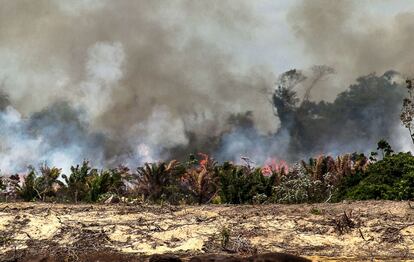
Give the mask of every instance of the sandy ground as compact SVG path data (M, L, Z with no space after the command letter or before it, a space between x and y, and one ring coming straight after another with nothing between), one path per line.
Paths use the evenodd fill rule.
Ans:
M135 258L147 256L152 254L171 253L186 257L199 254L236 253L247 255L257 252L286 252L311 258L315 261L414 261L414 208L408 202L370 201L335 204L293 205L229 206L184 206L108 205L75 205L32 203L0 203L0 261L29 261L24 258L38 254L60 254L70 259L65 261L75 261L85 252L113 252ZM225 231L229 232L227 244L223 244L225 237Z

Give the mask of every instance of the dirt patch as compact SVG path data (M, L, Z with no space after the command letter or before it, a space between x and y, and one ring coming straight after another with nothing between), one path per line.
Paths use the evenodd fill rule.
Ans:
M34 203L0 203L0 262L10 258L19 261L28 255L33 257L47 253L70 257L72 261L89 254L106 254L121 257L112 261L140 261L148 255L164 253L177 254L184 257L209 253L250 255L254 253L277 252L286 252L322 261L370 261L374 259L394 261L407 260L414 260L414 209L406 202L374 201L348 203L307 205L218 206L138 206L116 205L73 205ZM43 261L59 261L48 257ZM228 236L222 233L224 228L228 230ZM223 243L226 237L229 242L226 247Z

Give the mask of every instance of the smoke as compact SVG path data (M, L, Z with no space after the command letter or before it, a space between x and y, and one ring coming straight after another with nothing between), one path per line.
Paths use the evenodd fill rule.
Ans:
M10 106L0 113L0 136L2 137L0 145L0 170L5 173L18 172L22 172L30 165L34 165L45 163L62 168L64 172L68 172L71 166L93 156L95 164L99 166L103 165L102 147L104 144L104 137L98 134L91 134L84 128L88 127L85 123L81 123L78 117L80 113L74 111L64 102L52 104L49 108L34 114L28 119L23 119L20 113Z
M326 99L332 101L358 77L376 71L382 73L391 68L409 76L413 58L409 53L414 23L410 12L384 17L377 14L362 14L359 2L303 1L285 5L262 1L241 0L237 2L224 0L201 1L179 0L166 1L52 0L0 0L0 103L1 131L0 170L7 173L22 170L29 164L36 165L44 161L68 170L70 166L87 158L100 167L127 164L133 167L147 161L155 161L172 157L182 159L190 153L203 152L215 154L219 160L239 160L241 154L261 163L271 155L283 159L292 154L305 155L311 151L299 149L301 144L311 145L305 141L298 143L297 138L312 139L279 127L281 122L273 110L269 95L274 92L275 74L296 62L309 77L299 85L298 94L311 101ZM336 69L334 75L321 75L319 79L308 62ZM284 13L295 38L271 34L286 31ZM317 148L330 149L334 145L343 150L346 134L340 142L326 141L327 146ZM265 8L278 5L277 20L269 19L275 10ZM293 48L288 52L294 61L287 62L286 48ZM299 128L312 129L312 125L304 125ZM382 119L376 127L381 131ZM282 50L272 43L280 43ZM372 110L381 110L381 104ZM399 134L397 129L392 135Z
M405 76L413 77L414 55L410 52L414 38L412 32L414 28L414 12L408 3L402 4L398 1L380 1L376 2L358 1L340 1L316 0L314 1L299 1L289 12L287 18L296 37L302 43L305 55L312 63L332 66L338 72L337 76L324 85L320 85L314 93L319 98L333 99L339 90L344 90L344 86L353 82L358 76L365 75L375 72L381 74L391 69L396 70ZM400 4L404 7L400 12L392 11Z
M85 68L87 79L79 84L79 106L86 109L91 120L98 118L105 112L106 108L113 106L112 98L114 91L118 85L120 80L123 76L122 67L125 57L122 44L118 42L112 43L106 43L98 42L88 49L88 59Z
M403 87L404 79L414 77L414 55L410 51L414 38L412 34L414 27L414 10L412 5L405 1L379 1L375 2L359 1L341 1L318 0L314 1L298 1L290 10L287 17L288 22L298 41L302 43L305 56L312 63L329 65L335 68L336 75L318 83L316 88L312 89L312 97L317 100L325 99L329 101L338 100L337 93L346 90L350 84L366 86L377 100L367 97L361 113L354 114L355 122L362 126L349 127L359 131L357 133L330 128L338 132L328 141L324 141L322 148L326 152L349 152L373 147L376 139L384 138L389 139L396 148L406 151L414 149L404 128L399 121L398 116L401 107L400 102L403 96ZM400 74L390 74L394 79L389 80L400 85L398 89L390 87L383 89L380 78L367 77L363 83L354 80L361 76L366 76L372 73L382 74L390 69L398 71ZM358 134L365 137L364 141L359 141L353 137ZM388 96L376 93L382 89ZM378 85L378 90L373 89L371 85ZM346 114L347 109L343 110L340 114ZM342 119L350 123L352 119ZM362 99L356 96L354 100ZM330 133L329 129L324 132ZM358 106L357 101L354 106Z
M254 109L253 118L260 132L276 131L275 121L262 121L273 118L267 99L261 91L271 84L272 75L271 70L244 62L238 58L235 47L249 45L256 29L261 23L253 13L251 1L241 1L236 5L230 1L168 1L108 1L78 0L71 2L55 0L41 0L36 2L20 0L16 1L1 1L0 23L5 26L0 27L0 78L2 89L9 98L13 110L19 114L19 120L13 125L21 125L19 134L2 134L8 143L13 139L13 147L28 143L33 150L22 163L11 156L8 164L1 165L3 171L19 168L30 163L35 165L46 159L50 162L75 162L82 158L90 158L95 163L109 165L144 161L169 157L174 148L189 146L189 133L202 137L221 134L227 127L226 119L232 114ZM67 103L65 109L75 113L69 117L65 112L57 118L53 111L62 102ZM51 148L55 148L52 153L45 155ZM63 142L56 142L60 136Z

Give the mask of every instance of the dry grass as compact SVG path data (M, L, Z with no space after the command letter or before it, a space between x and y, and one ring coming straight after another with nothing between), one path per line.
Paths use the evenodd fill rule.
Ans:
M230 251L221 247L220 233L223 227L230 229L230 245L237 246L241 240L246 247L235 251L270 252L287 252L313 258L319 261L369 261L374 258L392 261L406 259L414 259L414 211L407 202L371 201L335 204L236 206L169 206L77 205L22 203L0 203L0 259L22 250L26 252L71 252L76 256L84 252L107 250L136 255L148 255L158 253L173 253L185 256L206 253L225 253ZM311 210L319 210L317 214Z

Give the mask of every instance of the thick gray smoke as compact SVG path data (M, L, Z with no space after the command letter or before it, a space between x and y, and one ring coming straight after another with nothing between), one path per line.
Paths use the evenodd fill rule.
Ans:
M314 64L324 64L334 67L337 73L336 77L320 85L318 89L313 92L314 96L321 98L334 99L339 89L343 90L359 76L375 72L381 74L391 69L396 70L406 77L414 77L414 53L410 51L414 40L414 9L411 1L341 1L319 0L308 1L302 0L291 8L287 17L292 30L299 41L303 43L305 56Z
M311 70L298 93L311 100L332 99L359 76L376 71L380 74L389 69L399 70L404 76L409 74L414 57L410 53L414 20L410 12L395 15L361 14L359 1L299 1L290 8L290 3L274 9L277 4L270 1L228 0L195 1L189 0L160 1L104 0L0 0L0 171L6 173L23 170L29 164L36 165L44 161L68 170L69 166L88 158L97 166L128 164L133 167L143 162L173 157L180 157L197 152L215 153L220 160L236 160L245 155L261 162L270 154L282 158L289 149L291 134L277 127L280 122L275 115L270 101L280 69L267 61L277 58L290 66L289 57L275 56L278 42L284 49L290 46L297 62L306 61L294 67L311 68L311 64L323 64L334 68L336 73L315 82ZM295 37L272 36L275 27L288 34L284 26L292 29ZM270 19L274 13L279 18ZM400 134L403 130L399 129L394 134ZM305 92L311 83L311 91Z
M312 96L319 99L334 100L339 91L343 91L359 77L373 73L380 75L390 69L398 71L401 75L398 79L392 79L402 84L408 78L414 78L414 54L411 50L414 37L412 33L414 29L414 4L410 1L340 1L318 0L310 1L300 0L288 12L287 19L296 37L303 45L303 50L310 63L328 65L334 67L336 72L335 76L319 82L317 88L312 90ZM414 149L410 140L401 124L390 119L394 126L391 134L388 138L394 141L394 146L401 150L408 151ZM330 143L340 151L344 151L343 146ZM399 108L397 104L392 110ZM391 110L389 109L379 108L379 110Z
M226 119L232 114L254 109L253 117L256 125L263 132L275 130L275 123L267 99L261 91L271 85L271 69L258 68L239 60L234 49L238 45L248 45L253 33L260 22L252 14L250 1L239 1L236 6L233 1L106 1L82 0L70 1L46 0L34 1L0 1L0 78L2 89L9 97L11 104L2 114L4 121L2 139L8 146L3 146L1 170L7 172L28 164L46 160L58 166L66 166L84 157L99 163L114 164L156 160L165 156L169 148L187 146L189 142L188 133L192 132L200 138L219 134L227 128ZM58 104L63 102L68 103L63 108ZM18 151L21 146L24 156Z

